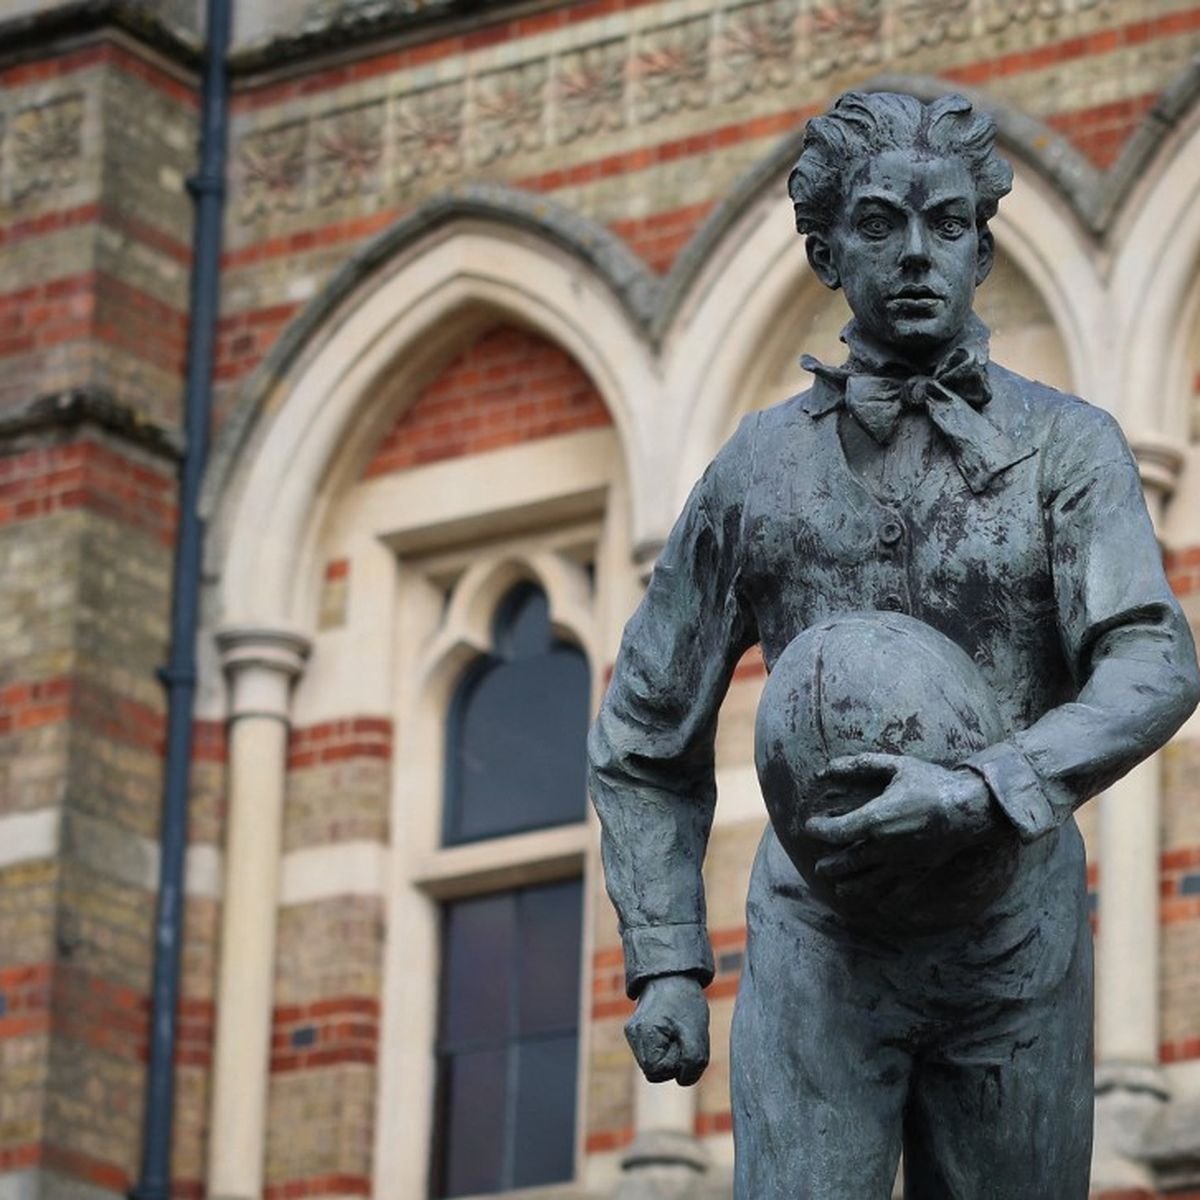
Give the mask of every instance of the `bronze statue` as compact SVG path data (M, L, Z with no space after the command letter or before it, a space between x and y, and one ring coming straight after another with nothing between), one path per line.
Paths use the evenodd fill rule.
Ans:
M713 744L717 712L738 658L758 642L770 673L759 711L756 755L770 820L755 863L748 900L748 944L731 1037L736 1200L884 1200L903 1148L907 1200L1086 1200L1092 1116L1092 971L1083 850L1072 812L1168 740L1200 698L1193 638L1164 577L1136 466L1115 420L1101 410L988 361L988 331L972 312L974 289L987 277L995 251L987 223L1011 185L1011 168L994 153L994 124L959 95L924 104L903 94L849 94L810 124L788 187L812 268L827 287L844 289L855 318L843 333L849 357L840 367L805 359L813 389L744 421L692 491L627 631L590 744L592 794L602 822L605 873L624 937L628 993L639 1002L626 1034L647 1078L695 1083L708 1062L706 985L713 973L700 871L714 809Z

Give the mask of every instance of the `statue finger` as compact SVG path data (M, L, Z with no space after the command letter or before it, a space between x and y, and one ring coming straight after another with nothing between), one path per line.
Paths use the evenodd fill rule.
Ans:
M887 860L887 856L878 845L860 842L846 849L825 856L817 861L815 869L818 875L824 879L831 880L844 879L881 865Z
M681 1086L691 1086L699 1080L708 1064L710 1052L707 1019L693 1024L682 1025L679 1030L680 1064L678 1075L678 1081Z
M833 759L816 777L822 782L839 782L860 781L865 777L873 779L885 779L894 776L899 769L904 756L882 753L866 753L840 756Z
M648 1081L656 1083L676 1078L679 1074L681 1058L679 1042L672 1040L654 1054L644 1059L639 1059L644 1074Z
M804 831L809 836L834 845L850 845L878 829L880 822L880 815L876 807L877 801L871 801L861 807L839 815L819 815L811 818L804 824Z
M679 1051L675 1037L671 1031L660 1024L642 1021L638 1022L636 1015L625 1026L626 1038L639 1064L652 1083L673 1077L678 1067Z
M693 1086L699 1081L708 1065L708 1056L707 1051L703 1055L690 1059L686 1057L682 1059L677 1078L679 1085L685 1087Z

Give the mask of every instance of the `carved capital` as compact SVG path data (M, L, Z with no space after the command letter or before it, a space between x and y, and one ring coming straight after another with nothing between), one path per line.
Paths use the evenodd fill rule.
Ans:
M302 673L311 645L310 639L298 630L249 625L223 627L215 635L222 666L228 678L230 691L230 720L251 716L269 717L285 721L289 720L291 684Z

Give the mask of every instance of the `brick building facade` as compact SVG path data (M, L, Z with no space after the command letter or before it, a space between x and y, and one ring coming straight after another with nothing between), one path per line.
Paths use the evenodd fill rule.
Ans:
M744 942L743 891L763 818L752 760L753 713L764 671L752 657L738 668L718 732L720 803L706 871L717 976L711 987L715 1060L697 1089L641 1085L624 1044L621 957L589 819L453 845L442 834L449 720L472 664L495 652L496 615L515 588L533 583L546 598L554 632L585 655L594 704L653 557L691 484L742 414L802 389L801 350L836 361L841 299L822 293L806 266L782 186L805 120L849 86L968 92L995 113L1017 183L995 223L999 265L978 298L1000 362L1083 395L1119 417L1135 450L1177 594L1200 620L1200 15L1193 0L539 0L481 5L317 0L247 0L237 6L213 451L202 505L208 528L192 778L172 1195L217 1200L427 1196L439 1119L433 1099L445 906L562 879L582 879L581 991L572 1180L538 1195L601 1197L685 1179L692 1195L728 1196L732 1153L725 1044ZM0 18L0 1200L112 1200L132 1185L140 1153L164 730L163 696L187 326L202 34L194 0L125 5L6 0ZM1200 732L1193 722L1160 755L1080 812L1096 899L1098 1027L1096 1196L1200 1197ZM644 1168L646 1146L669 1144L677 1168Z

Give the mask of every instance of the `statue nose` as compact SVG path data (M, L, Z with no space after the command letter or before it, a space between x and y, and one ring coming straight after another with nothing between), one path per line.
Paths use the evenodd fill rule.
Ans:
M930 258L928 236L921 221L914 218L908 222L901 254L901 265L907 268L930 265Z

